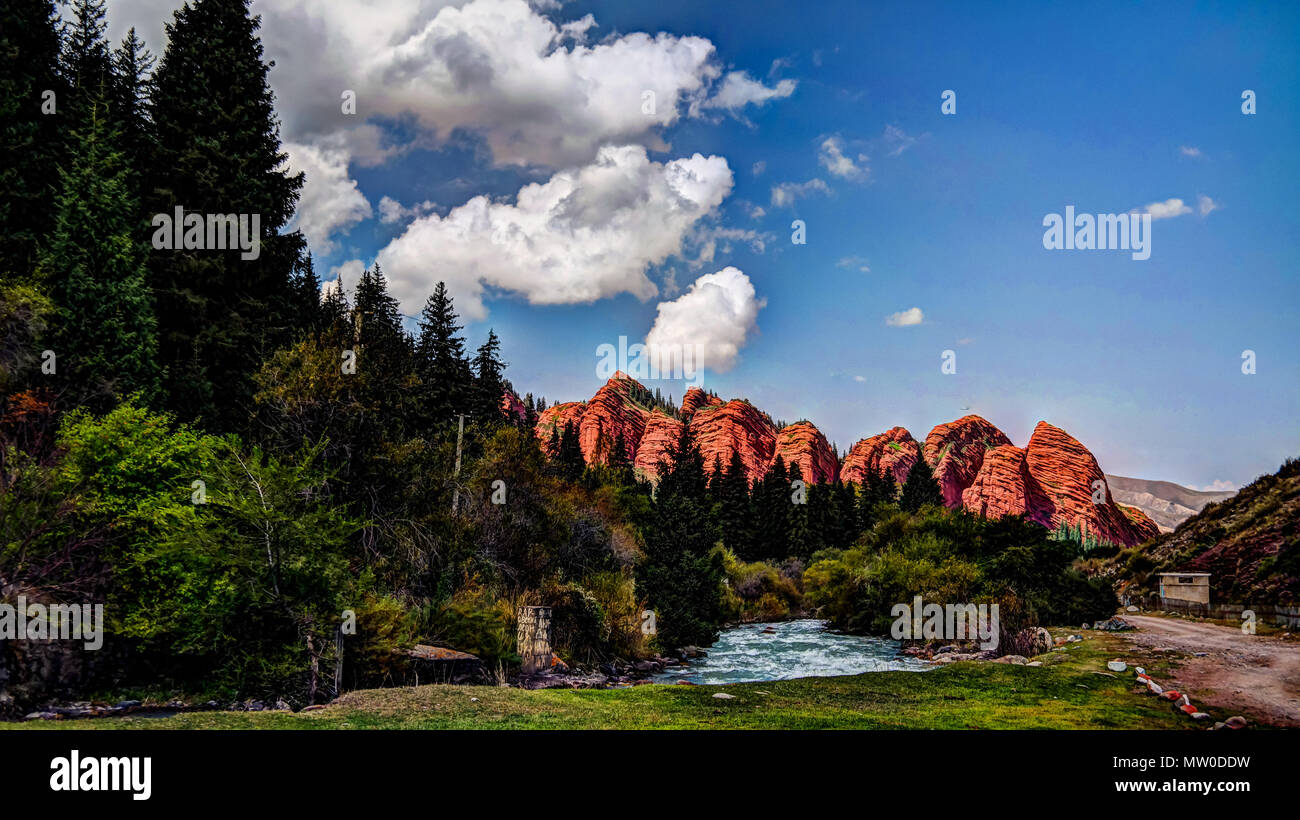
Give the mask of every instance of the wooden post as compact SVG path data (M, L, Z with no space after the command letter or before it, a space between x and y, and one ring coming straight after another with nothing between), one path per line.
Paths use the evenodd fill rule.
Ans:
M453 489L453 498L452 515L457 514L458 504L459 486L458 482L460 473L463 435L464 415L460 414L459 416L456 454L453 477L454 486Z
M336 645L336 656L334 674L334 682L335 698L342 694L343 672L343 658L344 644L342 628L336 627L335 643Z
M522 672L527 676L549 669L552 661L551 634L551 607L523 606L518 608L517 619L517 650L522 659Z

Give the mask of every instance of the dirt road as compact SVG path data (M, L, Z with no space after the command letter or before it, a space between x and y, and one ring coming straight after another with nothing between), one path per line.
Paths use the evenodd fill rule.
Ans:
M1147 650L1170 649L1189 654L1173 674L1175 687L1190 694L1194 703L1210 707L1218 720L1237 713L1275 726L1300 727L1300 644L1278 638L1243 634L1239 628L1167 618L1124 614L1124 618L1139 629L1135 632L1122 633L1137 646Z

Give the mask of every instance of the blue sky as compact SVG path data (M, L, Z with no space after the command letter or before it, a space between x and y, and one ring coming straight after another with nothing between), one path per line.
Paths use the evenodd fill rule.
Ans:
M978 412L1023 446L1040 418L1062 427L1091 449L1106 472L1208 487L1218 481L1240 486L1300 451L1300 362L1297 165L1300 8L1293 4L1103 4L1094 8L1060 4L577 2L533 10L496 0L393 13L391 32L374 22L379 13L341 2L333 12L287 0L258 4L291 157L318 188L303 212L322 275L391 257L400 283L412 294L433 288L421 266L455 265L461 304L482 303L466 331L475 345L495 327L516 388L560 400L586 399L597 388L596 346L647 337L662 304L680 299L698 278L734 266L752 286L729 337L740 349L704 382L725 397L744 396L779 419L812 419L840 448L899 424L921 439L936 424ZM682 250L642 266L653 293L629 270L589 299L551 267L474 277L459 271L495 264L492 247L446 251L453 211L480 195L509 207L522 187L592 163L603 145L644 146L649 169L697 154L725 159L732 186L676 230ZM572 94L557 77L533 100L506 93L515 51L530 48L518 34L488 47L474 38L469 11L558 26L593 15L578 37L546 44L542 55L603 44L625 46L597 66L598 80L636 76L635 54L685 54L688 38L706 38L714 50L677 79L704 83L668 122L630 127L603 108L588 68L574 67ZM1081 213L1121 213L1179 199L1189 212L1152 221L1150 260L1134 261L1127 252L1045 250L1042 219L1072 204ZM421 85L425 65L446 75L468 102L454 106ZM329 118L341 89L357 86L360 112L346 121ZM169 3L123 0L115 30ZM624 227L628 249L651 243L655 221ZM722 91L733 73L750 84L733 106ZM807 195L783 201L773 187L813 181ZM921 323L891 327L886 317L915 307ZM384 223L380 203L386 196L408 208ZM944 89L956 91L956 115L939 111ZM1241 113L1242 90L1255 91L1257 114ZM703 302L683 305L679 323L701 317ZM806 223L807 244L790 243L794 219ZM939 372L944 350L956 351L956 374ZM1257 356L1257 373L1242 374L1242 351ZM649 383L680 398L682 382ZM828 142L849 165L829 163ZM673 36L654 44L636 32ZM513 133L513 116L533 118ZM367 59L384 66L363 77Z

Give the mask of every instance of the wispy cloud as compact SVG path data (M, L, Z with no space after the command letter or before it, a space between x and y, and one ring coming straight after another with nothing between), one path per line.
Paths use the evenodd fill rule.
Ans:
M819 178L814 178L802 183L787 182L776 185L771 188L771 206L776 207L787 207L793 204L797 199L806 197L816 193L829 195L831 191L828 185Z
M1198 197L1198 211L1202 217L1206 216L1213 211L1221 209L1222 205L1216 202L1210 197L1201 193Z
M1202 158L1205 156L1201 150L1196 147L1183 145L1180 149L1181 154L1184 156L1196 158Z
M847 256L840 259L836 262L836 267L848 269L853 268L858 270L859 272L866 273L870 272L870 268L866 259L860 256Z
M917 138L906 133L899 127L892 125L886 125L882 138L887 148L888 156L895 157L900 155L917 142Z

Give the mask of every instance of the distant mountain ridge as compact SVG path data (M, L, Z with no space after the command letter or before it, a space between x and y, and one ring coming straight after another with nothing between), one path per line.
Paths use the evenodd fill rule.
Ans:
M1202 510L1207 504L1224 500L1233 496L1238 491L1199 491L1166 481L1131 478L1106 474L1105 478L1117 502L1140 509L1159 526L1161 532L1171 532L1181 523Z
M861 482L868 471L889 470L900 485L920 457L932 467L947 507L960 506L990 518L1020 514L1053 530L1063 525L1084 530L1093 537L1129 547L1160 534L1159 526L1138 506L1119 503L1091 452L1061 429L1040 421L1025 447L1015 447L1004 433L981 417L972 414L936 427L920 442L901 426L860 440L839 461L825 437L811 421L802 420L778 429L769 416L744 399L723 400L694 387L687 390L676 417L638 401L647 392L641 384L618 372L589 401L560 403L539 411L534 434L546 445L565 425L572 425L587 463L604 463L615 441L623 440L629 460L639 472L652 479L684 424L689 425L709 471L738 457L751 483L765 475L779 457L785 465L797 465L802 479L814 482Z

